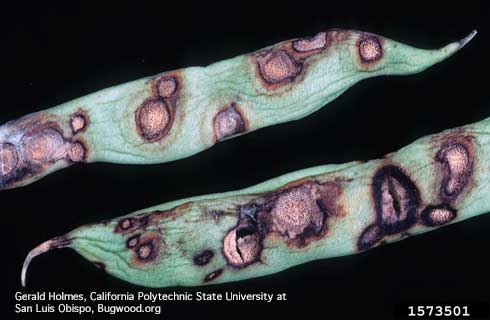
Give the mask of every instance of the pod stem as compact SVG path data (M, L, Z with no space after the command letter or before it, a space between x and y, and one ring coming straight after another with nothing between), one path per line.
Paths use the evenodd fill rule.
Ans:
M26 285L26 278L27 270L32 259L39 255L54 249L63 248L69 246L71 243L71 239L64 236L56 237L50 240L45 241L29 252L23 264L21 275L21 283L24 288Z

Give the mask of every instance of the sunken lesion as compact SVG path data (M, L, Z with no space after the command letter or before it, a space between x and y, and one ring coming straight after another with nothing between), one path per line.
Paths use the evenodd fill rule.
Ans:
M286 50L278 49L271 49L256 55L256 60L261 78L269 85L275 85L282 83L293 81L296 76L300 73L301 67Z
M161 224L173 220L182 215L192 203L185 203L171 209L163 210L155 210L147 212L142 212L134 215L123 217L116 221L113 232L122 235L125 243L125 249L131 253L130 264L136 267L144 267L162 259L166 253L166 246L162 231ZM202 252L200 257L195 256L195 261L204 262L208 259L208 263L212 258L214 254L212 251L210 256L206 250Z
M382 38L376 35L370 34L365 33L360 36L356 44L358 54L361 64L365 65L366 64L372 64L382 59L384 54L383 46L384 42Z
M328 234L328 220L336 216L344 216L345 214L339 200L342 193L342 187L339 181L321 183L314 180L301 180L278 189L277 191L267 193L239 207L238 220L236 226L229 230L223 239L223 255L229 266L240 269L262 261L263 241L270 238L284 242L291 248L302 249L306 247L311 243L325 238Z
M435 227L444 225L450 222L455 219L457 215L457 211L448 204L443 204L432 206L428 206L422 211L421 216L422 221L426 226Z
M128 249L132 249L136 247L140 242L140 240L141 234L137 234L130 237L126 240L126 246Z
M229 105L223 108L219 111L213 119L213 126L215 138L216 141L221 141L232 136L246 132L248 128L248 123L241 110L237 103L234 102Z
M53 120L51 116L43 113L38 113L4 124L9 133L4 136L4 141L0 141L0 188L9 188L20 184L28 179L38 176L55 164L60 161L64 161L66 165L74 163L85 162L88 157L88 152L89 148L83 138L72 134L65 136L65 132L60 125L58 120Z
M0 177L6 176L12 172L16 167L19 160L16 147L10 143L2 143L0 146Z
M81 108L80 108L72 114L70 116L70 127L73 135L86 131L90 123L90 119L87 111Z
M327 57L328 52L335 49L344 50L346 45L355 51L355 59L354 63L362 70L371 70L377 66L379 61L383 60L385 42L384 38L374 34L352 30L332 29L317 33L315 36L296 39L280 43L270 48L251 54L252 61L256 66L256 77L264 89L274 91L290 83L297 84L302 81L310 65L310 58L320 55Z
M271 208L269 222L268 226L271 232L278 234L290 247L303 248L307 246L312 242L319 240L327 236L328 230L327 219L337 216L342 216L345 214L339 200L342 193L342 188L339 182L327 182L322 184L312 181L307 181L301 184L291 186L281 190L278 194L273 196L274 199Z
M421 205L421 200L419 190L408 174L405 173L401 167L393 164L388 164L379 168L374 174L372 180L372 195L376 217L375 222L369 225L362 231L357 243L358 249L361 251L372 247L381 241L386 236L398 234L405 232L417 223L418 215L417 217L418 210Z
M327 32L321 32L316 35L312 37L307 37L293 41L292 44L293 49L297 51L302 53L309 52L317 52L322 49L326 48L327 44Z
M170 76L166 75L161 77L157 78L156 82L156 86L157 90L159 96L163 98L170 98L176 93L178 86L178 81L176 76Z
M439 177L435 186L436 204L423 205L418 188L408 175L403 172L402 168L391 164L385 165L376 171L372 179L372 190L376 221L365 228L361 233L358 240L358 247L360 251L368 249L380 243L385 236L405 233L417 223L428 227L439 227L447 224L456 219L458 212L452 205L468 186L472 178L475 157L473 137L460 130L447 134L435 136L431 141L431 146L435 146L434 160L436 173Z
M143 267L147 265L151 264L158 260L161 256L164 249L164 243L159 232L155 231L150 231L139 235L138 242L135 246L131 248L132 253L131 260L131 265L138 267Z
M161 140L167 134L170 129L173 117L171 110L167 103L163 100L159 99L152 99L144 102L141 106L137 108L135 115L136 126L139 134L146 142L155 142Z
M153 143L161 141L169 134L174 122L175 113L177 106L177 102L182 86L182 79L179 71L174 71L157 76L150 81L151 93L149 97L144 101L139 106L135 111L135 126L138 134L146 143Z
M382 228L386 234L394 234L406 230L414 224L416 220L417 210L420 205L420 195L417 187L408 175L402 171L400 167L393 165L387 165L378 170L373 177L373 194L376 213L377 211L377 222Z

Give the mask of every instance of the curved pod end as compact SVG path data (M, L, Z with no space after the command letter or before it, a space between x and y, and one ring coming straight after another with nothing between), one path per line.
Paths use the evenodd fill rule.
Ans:
M407 46L400 43L392 43L390 47L390 51L387 55L389 60L388 65L393 64L385 73L388 74L411 74L420 72L450 57L470 42L474 38L478 31L474 30L464 38L448 44L442 48L430 50L416 48Z
M50 240L44 242L39 245L35 248L30 251L24 261L21 273L21 283L24 288L26 285L26 281L27 271L31 261L37 256L52 250L69 246L71 242L71 239L64 237L57 237Z

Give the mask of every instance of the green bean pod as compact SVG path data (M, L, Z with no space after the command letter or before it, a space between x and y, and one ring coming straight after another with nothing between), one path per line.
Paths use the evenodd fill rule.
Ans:
M76 99L53 108L38 112L7 123L0 127L0 189L12 188L26 185L70 164L96 161L139 164L162 163L186 157L210 147L219 141L264 127L301 118L319 109L360 80L379 75L413 74L420 71L448 57L465 45L476 34L475 30L465 38L437 50L417 49L370 33L342 30L329 30L310 37L282 42L255 52L219 62L205 67L191 67L163 73L116 86Z
M196 286L234 281L271 274L308 261L358 253L385 243L398 240L490 211L490 169L489 165L490 143L490 118L480 122L424 137L394 153L377 160L315 167L287 174L243 190L202 196L175 201L143 210L115 219L80 227L66 234L43 243L28 254L22 270L22 282L25 286L26 271L32 258L51 249L69 247L110 274L134 284L152 287L181 286Z

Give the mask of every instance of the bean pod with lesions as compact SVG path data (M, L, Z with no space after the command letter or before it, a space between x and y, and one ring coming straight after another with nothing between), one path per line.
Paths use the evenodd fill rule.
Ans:
M123 217L81 227L66 234L43 243L28 254L21 273L23 285L30 261L39 254L55 248L70 247L107 272L127 281L144 286L159 287L180 285L191 286L220 283L266 275L313 260L356 253L385 243L394 241L490 211L490 169L489 165L490 145L490 118L480 122L422 138L396 152L377 160L315 167L291 173L243 190L179 200L136 212Z
M317 110L360 80L379 75L405 74L416 73L448 57L466 44L475 35L475 31L462 40L450 44L438 50L426 50L418 49L369 33L341 30L328 30L313 37L286 41L252 53L216 63L206 67L192 67L164 73L113 87L79 98L56 107L9 122L0 127L0 189L19 187L30 183L52 172L74 163L98 161L141 164L166 162L186 157L210 147L219 141L267 126L301 118Z

